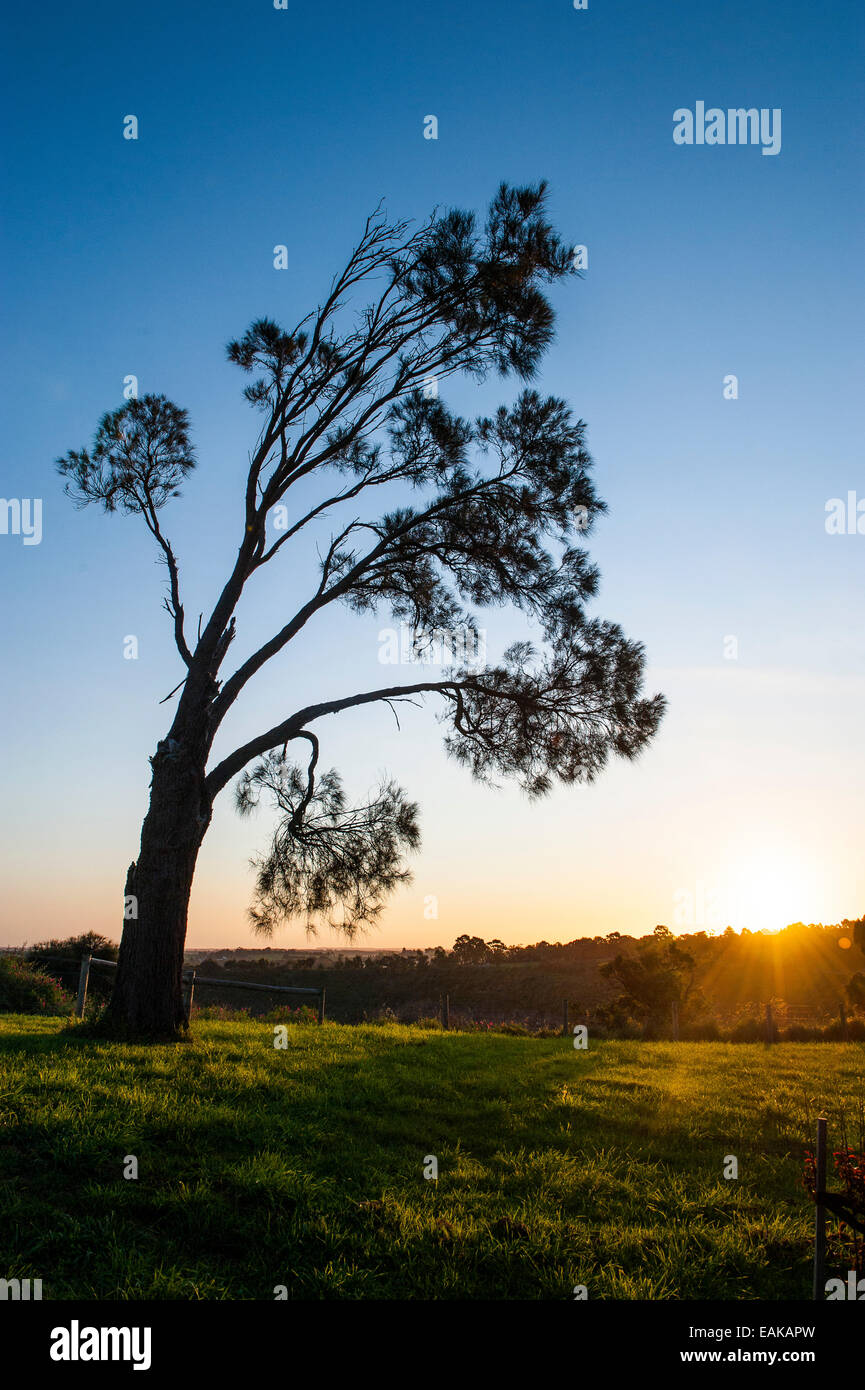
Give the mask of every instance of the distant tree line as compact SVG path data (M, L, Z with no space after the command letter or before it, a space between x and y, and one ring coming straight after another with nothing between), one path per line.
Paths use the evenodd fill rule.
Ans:
M830 925L795 923L777 933L725 932L674 933L662 924L641 939L614 932L564 943L505 944L501 939L460 934L450 950L443 947L331 955L270 952L266 957L227 952L228 960L202 959L197 964L198 975L220 981L198 992L201 1004L247 1005L250 999L231 987L233 979L277 984L327 985L328 1015L338 1021L359 1022L384 1008L407 1020L436 1014L443 994L469 1019L521 1019L536 1025L555 1023L564 997L570 1001L573 1017L590 1017L594 1028L613 1036L668 1037L674 1004L683 1038L719 1036L737 1028L742 1036L759 1035L766 1002L771 1002L786 1029L839 1020L842 1004L857 1037L865 1010L865 972L854 969L865 951L865 919ZM34 968L57 978L66 990L75 993L80 958L88 953L115 960L117 944L93 932L75 937L42 942L20 953ZM113 970L91 971L90 996L105 1001L113 987ZM254 997L253 1013L273 1006L266 994Z

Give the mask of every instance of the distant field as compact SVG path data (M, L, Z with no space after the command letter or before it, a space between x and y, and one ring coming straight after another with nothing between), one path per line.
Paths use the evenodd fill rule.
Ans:
M801 1154L821 1107L852 1120L865 1069L865 1044L746 1045L601 1042L580 1053L567 1041L441 1032L397 1025L290 1027L287 1050L275 1050L271 1025L200 1021L191 1044L151 1049L97 1044L63 1032L62 1020L4 1015L0 1028L0 1277L42 1278L44 1299L273 1299L275 1285L287 1285L289 1298L572 1299L574 1285L586 1284L590 1299L808 1298L813 1210L801 1187ZM422 1176L427 1154L438 1157L439 1183ZM139 1179L123 1180L124 1156L138 1157ZM739 1180L721 1176L727 1154L739 1158Z

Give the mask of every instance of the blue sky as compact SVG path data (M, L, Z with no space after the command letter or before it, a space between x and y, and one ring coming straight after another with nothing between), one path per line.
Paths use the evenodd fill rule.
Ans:
M754 927L862 914L865 886L862 863L863 535L826 535L825 502L865 488L861 436L863 10L855 3L636 3L380 4L181 4L41 6L7 20L4 64L3 375L6 389L0 494L44 500L42 544L0 534L4 616L4 787L0 815L6 861L0 943L92 927L116 935L124 866L135 856L153 749L170 719L160 700L179 679L155 553L137 520L73 510L52 467L57 455L88 442L101 412L120 404L126 374L190 410L200 466L163 519L181 560L187 613L209 609L236 547L244 463L259 426L223 346L262 314L290 325L315 305L381 197L394 216L421 219L436 205L484 208L499 182L550 181L552 217L565 239L589 246L587 277L553 291L559 331L537 381L587 420L598 489L610 507L590 543L603 575L595 610L647 645L650 685L671 700L662 733L638 766L618 765L593 789L562 789L540 806L475 787L442 755L433 709L409 713L399 734L387 709L347 715L328 728L322 755L361 794L387 769L422 803L424 842L413 885L396 896L374 941L384 945L450 944L465 929L514 941L650 929L700 884L716 885L725 921L731 897ZM247 738L308 698L377 685L380 619L340 613L304 636L250 688L225 737ZM225 797L202 853L191 912L189 944L247 944L248 858L266 839L267 817L240 824ZM755 147L674 145L673 110L706 106L782 109L782 152L767 158ZM242 611L237 657L269 633L309 582L311 548L305 547L261 582ZM518 382L448 385L447 403L475 415L515 396ZM492 655L526 627L500 611L488 620ZM138 116L139 140L123 140L123 116ZM139 637L139 660L122 659L125 635ZM288 246L289 269L273 269L274 245ZM739 399L723 399L724 376L738 376ZM422 138L426 115L438 116L438 140ZM438 919L422 915L427 896L438 898ZM738 638L738 659L724 659L727 636ZM279 943L304 940L296 924Z

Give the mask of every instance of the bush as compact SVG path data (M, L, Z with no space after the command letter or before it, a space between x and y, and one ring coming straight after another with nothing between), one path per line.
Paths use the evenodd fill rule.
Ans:
M118 960L119 946L109 939L92 931L74 937L64 938L53 938L33 945L26 950L25 959L32 962L38 962L41 958L54 957L79 962L89 954L111 960Z
M800 1024L794 1024L789 1027L783 1035L782 1041L797 1042L805 1042L817 1040L822 1036L815 1028Z
M683 1024L680 1029L680 1037L682 1041L719 1041L721 1037L719 1025L713 1018Z
M53 1015L64 1015L72 1009L73 997L65 991L57 980L38 967L11 956L0 956L0 1012Z
M849 1144L846 1122L842 1120L843 1141L840 1149L834 1151L833 1156L836 1175L843 1181L844 1186L842 1192L832 1192L830 1197L824 1199L835 1222L829 1225L829 1239L830 1255L834 1255L841 1268L852 1268L857 1275L865 1274L865 1179L865 1107L860 1106L858 1146ZM806 1149L803 1183L815 1203L818 1191L815 1153L810 1149Z
M95 932L91 931L69 938L53 938L33 945L24 952L24 961L51 971L65 989L77 992L80 964L89 954L101 959L116 961L119 953L119 946L109 939ZM110 997L113 988L115 972L95 965L90 972L88 982L88 1000L98 1000L104 1005Z
M362 1022L366 1023L383 1024L397 1023L401 1021L398 1016L390 1006L383 1006L371 1012L364 1011Z
M631 1040L644 1039L644 1025L633 1018L622 1013L614 1006L597 1008L588 1023L590 1035L604 1039Z
M822 1030L819 1035L821 1040L837 1042L845 1040L845 1034L840 1021L833 1021ZM847 1040L854 1041L861 1041L865 1036L865 1021L857 1018L847 1019Z
M756 1042L765 1041L766 1031L765 1022L757 1018L744 1019L735 1025L730 1034L730 1041L737 1042Z

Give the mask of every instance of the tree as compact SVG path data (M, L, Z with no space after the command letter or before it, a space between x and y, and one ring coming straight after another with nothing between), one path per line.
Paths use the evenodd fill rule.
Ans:
M859 1012L865 1012L865 974L857 972L852 975L845 988L847 997L853 1009ZM846 928L852 928L854 944L865 954L865 916L852 922L844 921L841 925Z
M490 954L487 944L482 938L472 937L464 933L455 940L451 955L454 961L462 965L486 963Z
M63 959L78 963L88 955L96 955L107 960L116 960L118 955L118 947L115 942L93 931L89 931L80 935L67 938L54 938L35 944L27 949L25 957L28 961L35 962Z
M326 922L351 936L377 919L387 894L406 877L404 856L418 845L417 807L390 781L359 806L349 805L337 771L318 772L320 720L371 703L434 695L447 728L444 747L477 778L513 777L535 798L555 783L591 782L613 754L633 759L654 735L663 712L663 697L642 698L644 651L612 623L586 617L585 604L596 592L599 574L580 543L604 505L593 489L584 426L563 401L524 387L514 403L473 422L450 411L436 394L439 383L459 372L480 381L492 371L530 381L552 337L555 317L542 288L574 273L570 252L547 221L545 184L499 188L483 225L468 211L435 212L417 231L377 210L321 304L290 330L261 318L227 348L229 359L254 378L243 393L264 419L248 465L238 519L239 549L215 605L194 640L187 632L177 559L160 514L196 465L187 413L160 395L133 399L101 418L91 450L71 451L57 462L73 501L140 516L163 554L169 583L165 604L184 671L173 721L151 758L151 794L137 857L126 873L125 896L138 910L124 921L116 984L105 1025L121 1035L171 1037L182 1025L181 973L189 898L197 857L217 796L238 776L238 808L249 812L264 794L282 814L269 851L259 862L252 922L266 935L288 914L305 917L310 930ZM536 620L544 637L543 652L519 641L490 668L448 667L442 677L358 692L341 688L306 708L281 708L273 724L213 763L212 741L251 679L306 626L338 602L361 614L385 607L419 632L478 628L468 605L515 605ZM334 528L304 604L226 677L222 673L247 585L306 528L327 519ZM400 482L421 498L379 516L367 505L381 486ZM307 745L305 767L288 758L289 745ZM353 317L347 305L366 292L368 305Z
M599 966L599 974L604 978L617 980L624 992L614 1005L644 1020L648 1030L655 1031L670 1014L670 1007L674 1002L680 1007L687 1002L692 990L695 959L666 928L656 928L651 936L639 940L635 955L619 955Z
M79 935L67 938L53 938L29 947L24 958L30 963L46 966L60 977L65 989L77 990L81 960L91 955L104 960L117 961L119 948L116 943L92 930ZM111 972L96 969L90 971L88 987L90 997L106 1001L110 996L112 987Z
M847 998L854 1010L858 1012L865 1012L865 973L857 972L851 976L845 987Z

